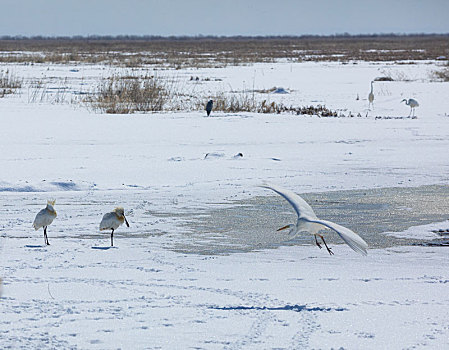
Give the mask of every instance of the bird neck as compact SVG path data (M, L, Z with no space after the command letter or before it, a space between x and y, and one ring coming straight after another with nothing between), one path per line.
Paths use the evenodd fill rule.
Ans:
M114 212L118 220L122 223L124 222L124 216L119 214L115 212Z
M371 82L371 93L373 93L373 82Z
M53 206L48 204L46 209L52 214L56 215L56 212Z

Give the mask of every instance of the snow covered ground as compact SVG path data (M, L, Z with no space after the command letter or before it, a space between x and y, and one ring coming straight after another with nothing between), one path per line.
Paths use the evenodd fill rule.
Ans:
M2 348L25 348L158 348L235 349L368 348L447 348L449 327L447 308L449 301L447 290L449 281L446 249L405 247L383 250L371 250L368 258L362 258L346 247L338 248L338 255L332 257L316 248L300 246L225 256L205 256L174 253L163 249L164 238L128 239L116 238L117 249L101 250L93 247L107 246L109 239L79 240L66 238L63 242L53 239L49 248L27 247L28 240L6 240L3 249L6 256L4 295L2 299L0 327Z
M448 348L449 333L448 261L445 247L402 246L369 250L369 257L361 257L344 245L335 245L335 257L311 245L286 246L225 255L187 254L172 250L175 242L198 237L185 235L188 221L194 215L208 216L208 209L232 207L233 201L273 195L256 186L265 179L300 193L402 186L413 187L432 184L449 185L449 109L449 84L429 81L429 72L437 68L433 62L409 65L392 64L282 63L212 69L171 71L201 97L216 91L284 87L290 94L261 94L257 97L299 106L323 104L330 108L362 117L326 118L287 115L227 114L213 112L210 119L200 112L121 115L95 114L71 104L30 103L30 91L23 87L21 94L0 99L0 240L0 275L3 279L0 326L0 348L194 348L198 349L403 348ZM110 74L112 69L99 66L78 67L59 65L7 66L27 82L40 78L56 86L66 85L74 92L92 87L100 76ZM109 237L97 231L102 214L122 204L132 227L119 227L115 236L115 248L107 249ZM43 235L30 227L35 215L49 199L55 199L58 216L48 230L50 247L42 247ZM449 229L447 222L395 232L400 237L429 238L429 230ZM375 110L366 109L370 80L388 73L399 81L374 83ZM408 119L409 108L399 101L410 96L420 101L416 119ZM189 81L191 75L211 80ZM207 243L212 232L201 232Z

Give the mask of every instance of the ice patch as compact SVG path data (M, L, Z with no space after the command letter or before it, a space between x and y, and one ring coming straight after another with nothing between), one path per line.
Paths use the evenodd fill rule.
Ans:
M399 238L416 239L420 239L424 240L441 238L444 236L438 233L441 229L445 233L449 228L449 220L446 221L428 224L426 225L413 226L404 231L400 232L384 232L385 235Z

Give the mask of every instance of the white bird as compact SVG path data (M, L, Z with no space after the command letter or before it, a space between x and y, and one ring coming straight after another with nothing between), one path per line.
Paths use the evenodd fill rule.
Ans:
M367 244L359 235L347 228L332 222L325 220L319 219L307 202L298 195L289 190L284 189L277 185L264 183L261 187L271 189L288 201L295 211L298 217L296 224L289 224L277 230L280 231L288 228L290 229L289 234L296 236L302 231L306 231L315 236L316 245L321 249L321 245L317 242L317 236L321 238L330 255L334 254L331 249L327 245L322 234L318 233L324 228L328 228L336 232L350 248L359 253L367 256Z
M414 99L410 98L411 99L404 99L400 102L402 103L403 102L407 103L405 104L411 107L409 117L411 114L413 109L413 116L415 112L415 108L419 106L419 102Z
M124 214L124 208L122 207L116 207L113 211L105 214L102 219L100 225L100 231L107 230L112 230L111 235L111 246L113 246L113 234L116 229L125 222L128 228L129 224Z
M369 107L371 104L373 108L374 95L373 92L373 81L371 81L371 90L368 96L369 103Z
M51 201L49 200L48 199L46 208L43 209L39 211L34 220L33 225L34 229L37 230L42 227L44 230L44 241L46 245L50 245L48 240L47 233L47 226L51 224L55 218L56 218L57 214L54 208L55 202L55 200Z

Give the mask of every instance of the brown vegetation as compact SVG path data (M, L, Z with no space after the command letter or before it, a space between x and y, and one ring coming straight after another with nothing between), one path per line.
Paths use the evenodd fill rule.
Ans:
M445 82L449 82L449 63L447 63L446 66L439 70L433 72L433 77L437 80Z
M8 70L4 71L0 71L0 98L5 96L6 95L15 93L17 90L21 88L22 84L22 79L17 78L14 73L13 73Z
M343 35L322 37L307 36L303 37L189 37L171 38L149 37L106 37L44 38L18 38L6 37L0 38L0 62L47 63L104 63L131 67L147 65L157 65L175 68L196 67L217 67L258 62L271 62L277 59L286 59L292 61L335 61L344 62L361 60L366 61L412 61L434 59L441 56L449 57L449 35L416 35L398 36L394 35L376 36L356 36Z
M213 110L227 113L250 112L254 113L275 114L288 113L298 115L312 115L322 117L352 117L351 113L347 115L333 111L322 105L314 106L287 106L282 103L270 102L266 100L260 101L256 100L255 96L249 92L232 93L227 93L221 92L210 98L214 101ZM204 109L204 105L203 104L196 106L199 110Z
M141 77L125 76L114 76L107 78L100 82L97 89L85 97L84 101L88 107L94 110L111 114L125 114L137 112L149 112L162 111L169 98L171 95L170 84L159 77L145 75Z

